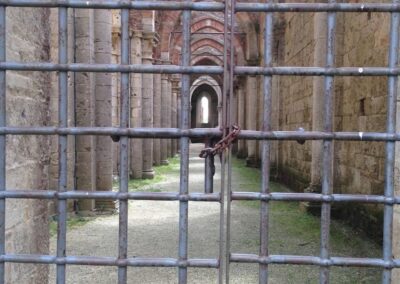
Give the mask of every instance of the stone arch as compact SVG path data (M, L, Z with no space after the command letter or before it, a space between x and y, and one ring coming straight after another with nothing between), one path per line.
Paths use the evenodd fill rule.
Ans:
M202 88L207 89L211 94L211 89L215 96L215 97L210 99L210 102L216 104L217 114L218 119L217 120L217 125L216 125L212 127L220 126L222 122L222 112L221 114L222 106L222 91L219 83L212 77L208 75L203 75L205 76L201 76L195 80L193 82L190 89L190 99L191 103L193 100L193 96Z

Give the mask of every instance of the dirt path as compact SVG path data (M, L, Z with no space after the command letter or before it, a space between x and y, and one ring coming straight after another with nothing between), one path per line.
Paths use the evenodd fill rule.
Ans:
M128 256L155 257L177 257L178 245L178 202L144 201L130 202L129 215L129 231ZM270 253L279 254L318 255L319 239L319 219L303 212L298 209L298 204L274 203L271 209ZM83 226L69 230L67 237L67 255L117 256L118 224L118 215L99 217ZM217 258L219 243L219 203L191 202L189 206L189 258ZM234 202L232 206L232 252L249 253L258 253L259 239L259 214L257 202ZM340 223L332 222L332 248L335 256L380 257L381 252L378 246ZM113 267L75 266L67 266L67 283L117 283L117 269ZM318 267L274 265L270 269L270 283L318 283ZM128 283L177 283L177 270L173 268L128 268ZM331 283L378 283L380 278L379 270L333 268L331 275ZM258 170L245 168L240 161L235 161L233 175L233 190L258 190L260 175ZM190 163L190 192L203 192L203 160L197 157L201 145L192 145ZM246 264L231 264L231 283L258 283L258 266ZM216 269L189 269L188 283L216 283L217 273ZM152 186L150 190L179 191L179 170L177 166L168 173L165 180ZM215 174L215 188L219 190L220 176ZM54 254L56 239L52 238L51 249ZM54 269L51 270L50 283L54 283ZM277 184L272 186L277 190L287 190ZM216 171L219 173L219 164Z

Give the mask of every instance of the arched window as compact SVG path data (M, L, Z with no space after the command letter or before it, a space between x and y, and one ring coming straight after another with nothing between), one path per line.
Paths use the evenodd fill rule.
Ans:
M202 97L201 101L202 119L202 123L208 123L209 121L209 101L207 97Z

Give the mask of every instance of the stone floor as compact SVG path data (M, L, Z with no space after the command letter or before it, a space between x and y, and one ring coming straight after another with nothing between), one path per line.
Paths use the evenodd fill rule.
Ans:
M176 257L178 249L178 202L136 201L129 204L129 257L139 256L146 257ZM277 254L318 255L319 241L319 218L300 211L298 204L279 204L271 206L270 253ZM97 218L80 227L72 229L67 234L67 255L117 256L118 215ZM214 258L218 257L219 237L219 216L220 210L219 203L191 202L189 206L189 258ZM259 248L259 215L258 204L254 202L233 202L232 207L232 218L231 251L241 253L257 253ZM380 257L381 252L379 246L339 222L333 221L332 226L332 246L334 256ZM113 267L75 266L67 266L67 283L117 283L117 269ZM318 267L302 266L272 265L270 269L270 283L318 283ZM173 268L128 268L129 283L177 283L177 270ZM380 271L375 269L347 268L333 268L331 274L331 283L378 283L380 279ZM202 145L190 145L190 192L201 192L203 188L203 160L197 157ZM232 181L233 190L256 190L259 186L259 170L251 169L242 169L234 167ZM232 264L230 271L230 283L258 283L258 266L249 264ZM188 283L217 283L217 271L214 269L189 269ZM150 190L179 191L179 168L169 172L166 180L153 186ZM220 184L219 165L217 161L217 173L215 177L215 188L218 189ZM50 274L50 283L55 283L55 270L53 267ZM56 241L53 237L51 244L52 253L54 253ZM280 185L275 185L280 190L288 190Z

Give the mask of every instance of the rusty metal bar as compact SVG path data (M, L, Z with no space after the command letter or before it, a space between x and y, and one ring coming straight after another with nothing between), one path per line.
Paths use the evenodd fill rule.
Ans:
M124 9L147 10L182 10L205 11L223 11L224 7L223 3L213 2L197 2L165 1L140 1L118 0L42 0L0 0L0 6L25 7L65 7L72 8L95 9Z
M179 253L178 251L179 261L183 262L187 261L188 253L188 201L181 200L179 203ZM180 185L179 192L183 195L188 194L189 188L189 144L190 142L188 137L180 137L180 152L181 156L180 167ZM185 130L190 129L190 75L186 74L182 74L181 97L181 114L180 129ZM182 34L183 38L182 45L182 54L181 58L182 66L186 67L190 66L191 50L190 51L191 11L185 10L182 14ZM187 284L187 267L179 267L178 280L180 284ZM190 0L185 0L184 3L190 3Z
M59 199L57 203L58 222L57 225L57 257L66 257L66 235L67 205L67 201ZM58 141L59 163L58 189L59 193L67 191L68 166L67 163L68 139L67 135L59 135ZM68 127L68 73L65 71L61 71L58 76L59 90L59 127ZM59 38L59 64L66 64L68 61L68 26L67 22L68 12L67 8L61 7L63 8L59 8L59 30L58 34ZM64 284L66 280L66 269L65 264L57 264L57 284Z
M333 160L333 140L323 140L321 191L322 195L328 195L332 193ZM329 252L330 234L331 208L331 204L329 203L323 202L321 206L320 239L320 257L324 263L324 261L328 261L330 256ZM324 132L330 132L333 130L334 100L334 77L329 75L324 77ZM336 12L328 12L327 19L327 38L326 67L330 68L334 66L335 56L336 23ZM329 266L320 266L320 284L329 283ZM329 0L329 3L335 3L337 0Z
M392 204L385 204L384 209L383 232L383 257L384 261L388 262L392 261L393 235L393 221L394 209ZM388 76L388 83L387 113L386 132L391 134L396 132L396 115L397 93L397 88L398 76ZM395 142L390 141L386 143L385 164L385 177L384 196L387 198L394 198L394 169L395 147ZM390 43L389 50L388 67L398 67L399 39L400 13L391 13L390 36ZM382 283L387 284L391 283L391 268L385 268L382 277ZM398 4L400 0L393 0L393 4Z
M389 3L239 3L236 8L236 12L400 12L400 5L396 3L391 4Z
M118 257L119 261L125 261L127 257L128 229L128 200L119 200L119 242ZM126 136L122 136L120 140L119 151L120 160L119 183L119 193L128 193L129 169L129 138ZM129 73L121 73L121 99L120 122L120 128L128 128L130 119L129 86ZM121 12L121 64L129 64L129 50L130 46L129 29L129 10L123 9ZM118 267L118 284L127 284L127 268L124 264Z
M340 257L331 257L327 259L314 256L285 255L271 255L268 257L262 258L257 255L253 254L232 254L231 259L232 262L248 263L271 264L288 265L286 264L297 265L312 265L324 267L338 266L353 267L377 267L390 269L391 268L398 268L400 264L399 259L396 259L391 262L384 261L383 259L373 258L362 258Z
M261 200L260 209L260 257L263 258L268 257L269 253L268 247L269 245L269 200ZM271 131L271 119L272 87L272 75L268 75L263 78L263 120L262 131ZM265 16L264 51L264 67L272 67L273 26L273 13L268 12ZM260 193L263 194L269 194L270 190L269 186L270 180L270 141L262 141L262 153L261 157L262 161L261 169L262 175L262 179ZM259 283L264 284L268 283L268 265L266 264L260 263L259 268Z
M187 261L183 262L173 258L150 258L138 257L121 259L112 257L75 256L58 257L49 255L21 254L8 254L0 256L0 260L4 262L17 263L32 263L41 264L84 265L128 267L126 266L135 267L183 267L212 268L218 268L219 264L217 259L188 259Z
M217 138L221 138L223 134L222 130L205 128L182 129L174 128L128 128L124 129L113 127L72 127L68 128L60 127L0 127L0 135L72 135L70 136L81 135L112 136L113 137L125 136L131 138L179 138L183 137L196 138L206 138L210 137ZM241 130L238 135L238 139L255 140L328 140L355 141L376 141L380 142L393 141L400 141L400 133L363 132L331 132L309 131L265 131Z
M5 134L0 135L0 193L4 193L6 189L6 138ZM6 71L2 70L4 71L0 71L0 127L6 127ZM6 8L0 6L0 61L6 61ZM0 202L0 255L5 254L5 199L1 197ZM2 284L5 282L4 267L4 262L0 262L0 283Z
M221 154L221 195L220 218L220 232L219 253L219 257L221 264L219 271L218 283L223 284L225 279L225 283L229 284L230 280L230 265L231 213L231 202L230 198L231 186L231 172L232 168L231 159L231 146L228 150L227 154L225 150ZM233 80L233 71L234 63L232 49L233 38L232 33L235 21L235 16L234 12L235 0L225 1L224 18L224 39L223 62L223 77L222 110L222 125L221 125L223 138L227 138L229 129L228 128L231 123L230 118L230 100L232 92ZM227 209L225 218L225 201Z

